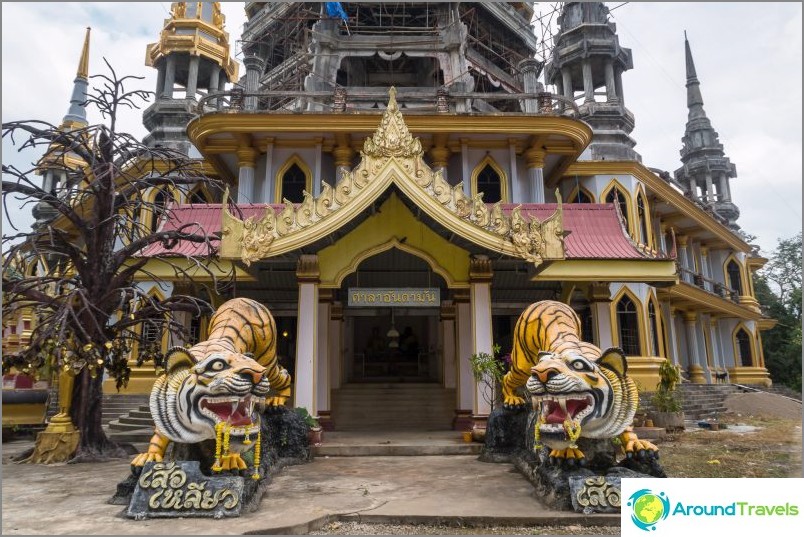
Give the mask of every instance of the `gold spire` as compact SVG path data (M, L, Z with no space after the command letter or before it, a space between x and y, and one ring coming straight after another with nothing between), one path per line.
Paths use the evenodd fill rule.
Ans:
M89 54L90 32L91 28L87 26L85 39L81 55L79 62L77 73L77 77L88 78Z

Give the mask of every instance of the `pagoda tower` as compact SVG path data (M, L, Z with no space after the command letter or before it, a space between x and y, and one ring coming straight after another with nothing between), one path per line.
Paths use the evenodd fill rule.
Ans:
M87 27L71 95L69 108L58 128L64 132L81 129L88 126L86 111L86 104L88 89L88 74L90 35L91 29ZM68 169L83 162L73 152L65 152L55 145L51 145L50 149L39 162L36 173L43 176L43 189L52 193L56 193L66 185ZM35 229L44 225L57 215L57 211L50 205L46 203L37 203L32 210L35 221L33 225Z
M680 151L682 166L674 172L676 181L685 189L687 195L712 208L717 215L724 219L729 227L735 230L740 229L736 222L740 213L738 208L731 200L729 180L736 177L736 168L725 155L723 146L719 141L718 136L704 110L700 86L689 43L685 31L685 48L688 119L682 140L683 146Z
M386 2L328 3L295 2L246 4L247 21L244 26L242 41L246 75L243 84L247 93L261 92L261 99L245 97L245 109L312 111L341 111L347 100L349 109L383 109L387 100L388 87L397 87L402 108L434 111L436 92L453 94L482 93L484 98L460 98L449 104L452 112L523 112L526 104L516 99L495 99L492 95L540 91L536 81L543 65L535 59L537 40L530 23L533 12L532 3L450 3L416 2L391 4Z
M156 68L158 72L155 103L143 112L143 123L149 132L143 142L152 147L160 146L172 148L189 155L191 145L186 135L186 125L195 116L198 99L224 90L226 82L234 82L237 78L239 65L230 56L229 34L224 30L225 18L221 11L219 2L174 2L171 6L171 17L165 20L158 43L148 44L146 52L146 65ZM206 106L215 106L215 102L207 101Z
M630 136L635 124L633 114L625 107L622 78L622 73L633 67L631 50L620 46L615 24L608 20L609 9L601 2L569 2L564 5L558 20L559 31L554 37L553 57L545 69L545 82L557 86L557 93L576 103L579 109L579 118L584 120L592 127L594 134L589 150L588 158L592 160L632 160L641 161L641 156L632 149L637 144Z

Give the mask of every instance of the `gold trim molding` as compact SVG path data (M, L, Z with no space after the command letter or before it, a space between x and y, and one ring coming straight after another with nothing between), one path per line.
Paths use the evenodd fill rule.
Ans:
M364 142L359 164L353 170L344 170L334 187L322 180L321 193L316 199L305 189L300 205L284 199L284 207L279 211L268 205L264 214L241 221L228 210L228 190L224 197L220 257L227 259L241 259L247 266L261 259L287 253L325 237L361 213L389 187L393 184L426 213L440 224L468 240L491 251L527 260L537 266L548 260L563 260L565 256L562 202L557 190L558 205L556 211L544 220L522 216L520 205L505 215L499 202L490 207L482 200L483 192L468 197L464 194L462 183L452 186L445 180L440 170L434 172L423 159L424 152L420 140L411 135L396 101L396 90L391 87L388 104L377 131Z

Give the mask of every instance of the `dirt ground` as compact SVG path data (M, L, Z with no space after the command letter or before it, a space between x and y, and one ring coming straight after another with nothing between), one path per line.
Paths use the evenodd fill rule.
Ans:
M729 478L734 477L764 478L787 477L802 477L802 404L769 393L745 393L731 396L726 400L727 413L719 417L719 422L726 425L726 429L714 431L699 427L697 423L689 422L685 432L671 437L659 445L662 464L669 477Z
M725 405L729 411L735 414L763 418L775 418L802 421L802 403L784 397L764 392L755 392L753 393L741 393L730 395L725 401Z

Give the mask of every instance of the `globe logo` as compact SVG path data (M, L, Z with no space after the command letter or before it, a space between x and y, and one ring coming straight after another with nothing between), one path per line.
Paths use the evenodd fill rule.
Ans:
M664 492L655 493L648 489L641 489L631 495L628 501L627 506L631 508L631 520L637 527L645 531L655 530L655 527L658 522L667 518L670 510L670 504L669 500Z

